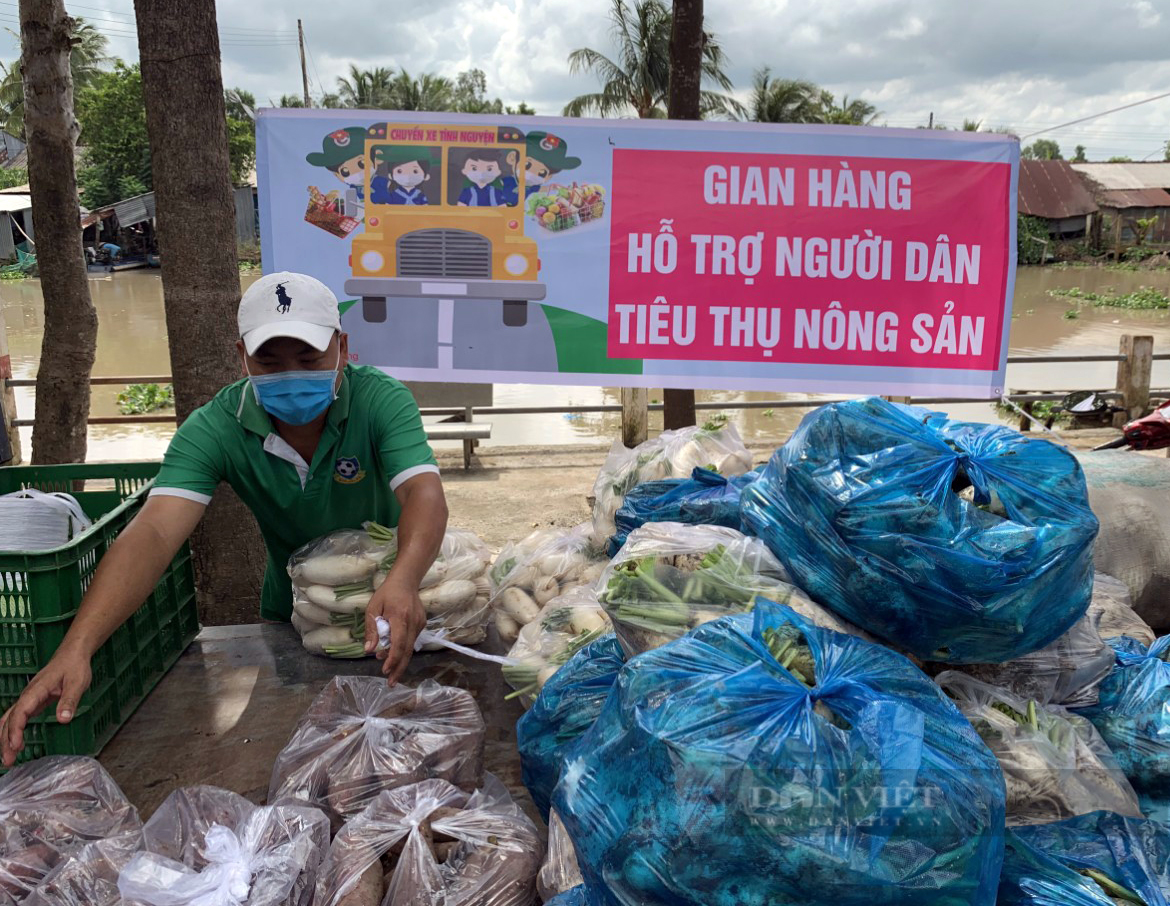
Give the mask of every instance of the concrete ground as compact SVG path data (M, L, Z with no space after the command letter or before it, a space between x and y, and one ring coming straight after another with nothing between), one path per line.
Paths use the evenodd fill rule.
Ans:
M461 452L442 450L437 453L451 510L451 525L475 531L491 547L498 550L505 542L518 540L536 528L569 527L589 519L592 487L609 449L607 445L575 445L571 446L481 448L473 458L471 470L463 471ZM1114 429L1063 431L1057 439L1075 450L1086 450L1119 436ZM776 448L770 446L748 445L757 465L766 462Z

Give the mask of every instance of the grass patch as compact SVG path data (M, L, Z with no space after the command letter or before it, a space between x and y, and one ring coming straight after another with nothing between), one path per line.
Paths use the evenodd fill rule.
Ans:
M1046 423L1049 418L1053 418L1053 424L1068 424L1071 420L1071 415L1067 411L1058 409L1058 403L1053 401L1037 401L1032 403L1031 416L1038 421ZM996 400L994 404L995 411L1002 416L1018 418L1018 411L1000 400ZM1022 409L1024 404L1019 404Z
M1135 291L1121 294L1100 293L1074 288L1048 290L1050 295L1089 303L1097 307L1112 307L1142 310L1163 310L1170 309L1170 297L1158 290L1148 287L1143 287Z

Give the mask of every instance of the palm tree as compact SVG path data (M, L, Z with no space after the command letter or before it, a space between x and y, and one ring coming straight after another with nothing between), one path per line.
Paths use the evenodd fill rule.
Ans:
M633 0L632 7L624 0L612 0L612 33L619 49L615 60L592 48L581 48L573 51L568 57L571 75L590 71L602 81L602 91L578 96L565 106L563 115L574 117L595 113L601 117L626 115L632 111L638 118L665 118L670 77L669 50L672 22L671 11L662 0ZM726 58L714 35L705 33L702 70L704 80L729 93L734 88L725 72ZM700 97L703 116L736 116L745 113L742 107L733 97L705 89Z
M415 80L403 69L393 81L390 90L390 103L393 109L408 111L443 111L451 109L454 98L454 85L450 79L425 73Z
M836 102L832 94L825 91L822 96L824 115L822 122L831 124L852 125L872 125L880 114L874 105L860 99L850 100L846 94L842 96L840 103Z
M73 45L70 56L70 66L75 98L81 92L92 85L110 59L106 52L108 44L107 38L91 24L79 18L74 20ZM0 64L0 128L16 137L24 137L24 87L19 62L8 65ZM9 29L9 33L19 41L19 35Z
M360 69L351 63L348 77L338 77L338 99L342 107L353 108L377 109L391 106L392 85L394 78L393 70L382 67L366 70Z
M757 122L772 123L818 123L823 121L822 90L811 81L792 79L771 79L770 68L764 67L755 74L750 109L751 119Z

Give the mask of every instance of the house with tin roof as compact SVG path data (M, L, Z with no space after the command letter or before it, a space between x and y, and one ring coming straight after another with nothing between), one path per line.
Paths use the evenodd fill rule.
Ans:
M1111 163L1076 163L1069 165L1086 180L1103 215L1102 242L1119 247L1137 243L1170 243L1170 162L1115 162Z

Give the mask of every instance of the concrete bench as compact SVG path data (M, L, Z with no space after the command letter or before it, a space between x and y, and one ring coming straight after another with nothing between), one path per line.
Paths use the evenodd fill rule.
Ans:
M469 470L471 457L476 440L489 438L491 434L491 423L485 422L450 421L424 425L428 440L463 440L463 450L464 468Z

